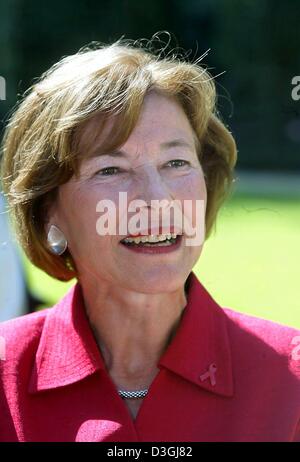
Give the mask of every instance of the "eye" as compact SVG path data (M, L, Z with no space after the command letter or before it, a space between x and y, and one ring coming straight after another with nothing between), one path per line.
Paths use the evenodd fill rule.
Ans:
M99 173L99 175L106 176L110 176L114 175L120 171L121 170L117 167L106 167L96 172L97 176Z
M169 161L167 165L172 167L177 168L183 167L191 164L188 161L180 159L175 159L170 161Z

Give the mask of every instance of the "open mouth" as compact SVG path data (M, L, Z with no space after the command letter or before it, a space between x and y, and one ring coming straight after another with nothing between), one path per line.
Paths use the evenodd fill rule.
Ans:
M126 246L133 247L166 247L171 246L177 243L181 239L181 235L174 233L169 234L151 235L145 236L127 237L121 240L121 243Z

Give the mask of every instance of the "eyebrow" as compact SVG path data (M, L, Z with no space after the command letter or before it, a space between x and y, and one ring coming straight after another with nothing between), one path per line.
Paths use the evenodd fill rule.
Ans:
M165 150L170 149L176 147L184 147L193 150L197 147L196 146L195 144L193 145L187 141L183 139L174 139L160 144L160 149ZM106 155L106 156L117 157L127 157L130 155L125 151L121 149L117 149L113 151L107 152L100 152L96 148L95 151L92 157L98 157Z
M186 147L192 150L195 148L195 144L194 146L190 144L190 143L183 139L177 139L163 143L159 146L164 149L169 149L175 147Z

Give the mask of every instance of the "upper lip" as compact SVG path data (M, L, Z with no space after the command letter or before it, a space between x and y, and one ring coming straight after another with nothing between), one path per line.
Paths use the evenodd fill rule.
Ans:
M122 238L122 239L138 237L154 235L170 234L174 234L181 235L182 231L179 227L171 225L168 227L162 227L162 226L150 228L143 230L136 234L129 234L126 236Z

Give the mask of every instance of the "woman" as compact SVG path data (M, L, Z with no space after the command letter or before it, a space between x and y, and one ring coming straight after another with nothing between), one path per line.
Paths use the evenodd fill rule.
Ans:
M120 41L110 46L83 50L58 62L29 90L8 124L4 137L2 171L4 186L21 244L32 262L52 276L64 281L77 277L77 283L55 307L6 322L1 326L0 334L5 340L6 359L1 361L1 402L0 440L8 441L300 441L300 383L297 345L300 333L294 329L219 307L191 271L201 253L203 242L195 240L188 244L188 228L178 225L174 210L167 224L161 217L174 204L202 204L205 215L205 239L209 236L219 208L231 184L236 157L236 145L230 133L220 120L215 105L215 90L213 81L207 72L197 64L156 56L141 48ZM128 230L133 208L121 208L120 193L125 194L128 205L140 200L139 218L144 224L139 228ZM203 232L203 223L193 209L184 222ZM98 212L104 212L105 204L108 208L108 233ZM158 203L162 205L155 220L148 220ZM115 227L111 226L111 217L116 219Z

